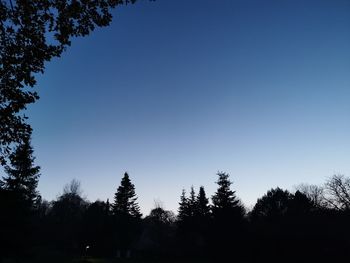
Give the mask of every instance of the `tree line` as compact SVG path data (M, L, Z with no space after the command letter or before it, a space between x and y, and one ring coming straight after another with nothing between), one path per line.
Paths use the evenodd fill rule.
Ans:
M128 173L124 174L111 203L107 200L91 202L83 198L80 183L74 179L65 186L61 195L51 202L42 199L37 189L40 167L35 165L35 160L29 138L11 154L5 169L5 174L0 181L0 259L16 258L20 263L22 259L53 257L84 258L94 257L163 259L172 258L193 258L206 260L228 257L246 262L257 262L263 260L313 260L320 259L339 260L348 256L347 248L350 243L350 178L340 175L335 175L327 180L323 186L300 184L293 193L277 187L269 190L258 200L252 209L247 210L233 189L229 174L224 172L217 172L217 189L213 196L207 197L204 186L199 187L198 193L192 185L188 193L184 189L179 195L179 205L177 214L167 210L158 202L148 215L143 216L137 201L136 189Z

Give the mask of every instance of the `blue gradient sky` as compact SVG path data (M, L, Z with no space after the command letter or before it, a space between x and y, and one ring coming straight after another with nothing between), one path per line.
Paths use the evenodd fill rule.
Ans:
M41 99L29 109L28 114L34 129L33 141L38 163L42 168L39 189L44 198L51 200L61 192L64 184L75 178L81 181L84 193L91 200L112 198L124 172L128 171L135 185L142 211L147 214L152 207L155 199L161 200L166 208L176 211L182 188L205 186L208 195L212 195L216 188L216 171L221 170L230 173L237 194L247 206L254 204L256 199L272 187L278 186L290 189L296 184L304 182L319 184L334 173L350 174L350 1L314 1L276 0L272 1L194 0L159 0L155 2L144 1L116 10L112 26L97 30L89 37L75 40L63 57L50 62L44 75L39 77L38 86Z

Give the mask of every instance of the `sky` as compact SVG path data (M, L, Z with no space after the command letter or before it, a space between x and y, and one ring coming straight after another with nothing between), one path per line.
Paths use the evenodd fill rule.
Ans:
M246 0L170 0L140 1L134 5L118 8L114 11L113 23L107 28L98 29L86 38L75 39L62 57L48 63L44 74L38 77L37 89L41 98L26 111L34 130L32 142L35 151L36 163L41 166L41 176L38 188L44 199L53 200L62 192L63 186L74 178L81 181L84 196L91 201L112 199L126 170L135 185L139 203L144 214L148 214L155 201L161 201L166 209L177 211L181 190L204 185L209 198L216 190L217 171L228 172L233 183L232 188L247 207L251 207L267 190L277 186L291 190L300 183L321 184L331 175L340 173L350 177L350 1Z

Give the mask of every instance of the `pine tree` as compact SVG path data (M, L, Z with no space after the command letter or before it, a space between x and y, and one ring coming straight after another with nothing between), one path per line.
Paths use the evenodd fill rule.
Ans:
M185 190L182 191L182 194L180 198L179 209L178 217L179 221L185 221L191 219L195 220L194 217L208 216L210 214L210 210L208 198L206 198L206 193L205 195L204 187L200 187L199 193L197 196L194 189L192 185L188 199L185 194Z
M196 194L193 186L191 186L190 195L188 201L189 216L191 217L195 217L193 216L197 215L198 207Z
M223 172L219 172L216 174L220 177L217 182L218 186L219 186L216 192L212 197L213 207L212 205L213 216L226 216L235 214L237 216L243 216L244 212L244 209L240 201L236 196L235 192L230 189L232 183L229 179L229 174Z
M29 137L26 140L16 148L16 150L9 156L10 164L5 166L5 171L7 176L3 177L0 183L4 189L13 192L19 196L23 200L28 203L30 207L33 207L37 200L39 196L38 191L36 190L38 183L40 167L34 165L35 157L33 157L33 149L31 146Z
M242 246L242 239L245 235L244 215L245 211L243 206L233 190L230 187L232 183L229 179L229 174L222 172L218 172L219 179L217 180L218 188L212 199L212 219L210 245L216 253L223 253L227 255L232 251L231 249L235 247L236 255L240 253Z
M186 192L184 188L182 191L182 193L180 199L179 207L178 212L178 221L180 222L184 222L189 216L189 205L188 198L186 196Z
M208 217L210 214L209 200L208 199L206 196L206 194L203 186L201 186L199 190L199 193L197 197L197 212L199 217Z
M135 192L135 188L134 184L131 183L128 173L124 173L124 176L121 181L121 185L118 188L114 198L114 203L112 206L112 211L114 215L127 215L136 218L141 218L142 214L141 214L139 206L136 201L137 201L137 197Z

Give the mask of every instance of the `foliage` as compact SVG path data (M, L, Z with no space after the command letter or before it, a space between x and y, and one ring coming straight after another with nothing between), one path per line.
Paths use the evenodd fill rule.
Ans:
M197 215L200 217L202 217L206 218L210 216L210 211L209 200L206 196L206 194L203 186L202 186L199 188L199 192L197 198Z
M289 210L288 212L293 216L308 216L311 211L320 208L315 205L315 204L307 195L299 191L296 191L292 196L292 198L289 205Z
M313 205L319 208L323 208L327 206L325 198L325 192L324 187L323 187L316 185L305 184L301 184L296 187L296 190L306 195L308 199L309 199L312 201Z
M52 202L52 207L48 213L48 217L51 224L55 225L55 229L50 229L50 234L52 236L47 238L53 239L55 246L64 250L70 253L74 253L81 244L82 240L82 224L85 213L88 207L88 202L80 195L81 191L79 182L73 179L70 184L64 187L64 192L56 200ZM66 240L63 244L60 240Z
M115 215L127 215L136 218L141 218L142 214L141 214L139 205L137 203L137 197L135 192L135 188L134 184L132 184L130 179L128 173L125 173L121 181L121 185L118 188L116 194L115 192L114 202L112 206L112 210Z
M216 192L212 197L212 211L214 216L223 218L231 216L238 218L243 217L245 210L241 202L237 197L234 190L233 192L230 188L232 183L229 179L229 174L223 172L219 172L216 174L220 177L217 182L218 188Z
M287 212L290 201L292 199L292 195L287 191L277 187L277 188L269 190L264 196L258 199L251 213L253 218L264 218L275 219L284 216Z
M150 213L146 218L148 220L154 222L158 224L171 225L175 222L175 214L171 211L163 209L165 208L159 207L155 207L157 208L153 208Z
M80 184L77 180L73 179L70 183L64 187L63 194L58 197L57 200L52 203L52 208L50 212L50 215L55 218L57 222L65 224L67 222L78 222L82 219L83 215L86 210L88 206L88 202L81 196L81 191Z
M177 217L179 222L183 222L184 221L190 216L189 211L189 204L186 196L186 192L184 188L182 191L182 193L180 199L179 207L178 212L178 217Z
M5 190L12 191L18 194L18 195L23 201L27 203L28 207L33 207L37 200L39 195L36 189L38 184L40 167L34 165L35 157L33 157L33 150L30 143L30 139L26 138L23 143L20 144L13 153L9 156L10 164L5 166L5 171L7 175L3 177L0 183Z
M145 217L143 227L143 231L139 242L138 243L138 247L142 250L153 255L164 256L168 253L173 250L173 243L175 232L175 215L172 211L166 210L161 205L157 204L151 211L149 215Z
M178 214L178 221L181 223L192 220L194 218L205 217L209 217L210 215L210 211L209 200L206 196L206 194L203 186L200 187L197 197L193 187L192 185L190 192L190 195L187 199L186 195L186 191L183 189L180 199Z

